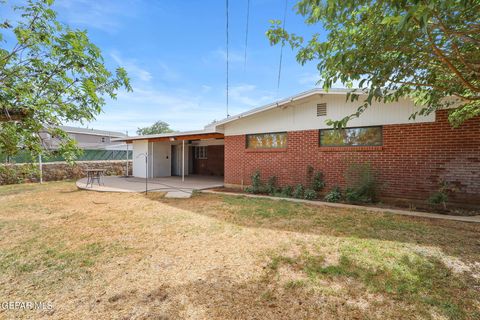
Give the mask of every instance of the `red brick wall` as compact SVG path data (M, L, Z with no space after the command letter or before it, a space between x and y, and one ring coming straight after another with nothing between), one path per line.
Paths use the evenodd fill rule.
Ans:
M195 174L205 175L224 176L224 145L213 145L211 146L207 146L207 159L194 159L193 165L193 169Z
M250 176L255 170L259 170L264 180L273 175L277 176L280 185L293 185L299 183L306 184L306 173L308 164L324 172L327 189L337 185L345 187L343 172L350 162L369 162L376 172L381 186L380 196L388 197L418 199L427 199L432 192L438 190L440 181L446 181L456 186L458 190L451 198L452 201L462 201L480 204L480 117L468 121L458 128L452 128L447 119L447 112L437 112L437 120L433 123L387 125L383 126L383 147L319 147L319 137L318 130L295 131L288 132L287 148L280 150L246 150L244 135L225 137L225 184L250 185Z

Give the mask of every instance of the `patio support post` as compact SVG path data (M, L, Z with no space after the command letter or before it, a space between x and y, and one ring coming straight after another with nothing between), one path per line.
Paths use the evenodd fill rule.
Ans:
M185 161L185 140L182 140L182 182L184 182L184 177Z
M126 172L125 176L128 177L129 175L129 145L127 142L126 147L126 160L127 158L126 165Z
M145 194L148 194L148 164L149 166L148 161L148 151L145 155L145 166L146 170L145 175ZM148 144L147 146L147 151L148 149Z

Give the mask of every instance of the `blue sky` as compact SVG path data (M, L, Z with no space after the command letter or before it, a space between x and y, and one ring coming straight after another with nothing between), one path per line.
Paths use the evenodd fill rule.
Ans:
M131 77L134 93L119 92L118 99L107 103L102 114L88 126L93 128L128 132L132 136L138 127L148 126L157 120L167 121L175 130L198 130L212 121L224 118L226 114L225 97L225 0L185 1L124 0L57 0L54 6L60 21L81 29L86 29L92 42L101 48L107 65L112 68L124 66ZM284 48L282 72L280 88L277 94L277 76L280 50L279 46L271 47L265 35L270 19L283 19L284 0L250 0L250 19L246 68L244 68L244 49L247 0L230 0L230 115L235 114L314 87L318 77L315 65L300 66L296 61L294 52L288 47ZM304 35L322 31L319 26L306 26L302 18L294 13L294 0L289 0L286 26L288 30Z

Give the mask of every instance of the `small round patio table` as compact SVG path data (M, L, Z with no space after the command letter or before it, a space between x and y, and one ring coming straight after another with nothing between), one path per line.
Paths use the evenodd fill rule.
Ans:
M105 169L87 169L85 171L87 175L87 180L86 187L90 186L93 187L93 183L97 181L98 185L104 185L103 178L104 174L105 176Z

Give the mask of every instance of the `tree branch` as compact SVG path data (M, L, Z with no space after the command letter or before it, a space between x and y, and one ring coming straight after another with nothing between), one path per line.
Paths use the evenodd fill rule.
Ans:
M465 79L461 73L451 62L436 45L433 40L430 34L428 34L428 37L431 44L431 46L435 54L452 72L456 74L462 83L467 87L473 91L478 92L480 92L480 88L478 88L473 85L468 81Z
M452 31L448 29L446 25L443 22L438 15L436 12L435 17L439 23L433 25L438 25L438 26L449 39L450 37L451 44L453 49L460 60L465 66L468 69L474 73L478 75L479 71L474 69L464 58L459 49L456 43L455 39L452 38Z

